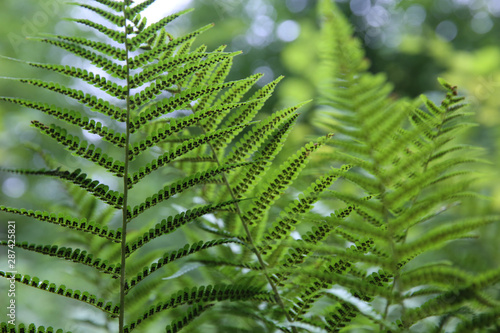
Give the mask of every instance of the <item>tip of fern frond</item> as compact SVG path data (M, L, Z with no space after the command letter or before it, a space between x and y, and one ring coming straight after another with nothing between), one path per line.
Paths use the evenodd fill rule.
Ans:
M298 109L302 107L307 104L308 104L314 100L311 99L309 100L308 100L301 102L294 107L297 109Z

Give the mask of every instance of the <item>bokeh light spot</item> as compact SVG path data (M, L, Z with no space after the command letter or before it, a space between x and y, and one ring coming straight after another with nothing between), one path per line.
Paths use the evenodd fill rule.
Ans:
M496 0L489 0L487 6L490 13L495 16L500 17L500 1Z
M471 21L471 26L472 30L478 34L484 34L488 32L492 29L494 24L490 17L488 13L484 12L480 12L475 14Z
M412 5L406 10L404 18L405 22L412 26L420 26L425 21L426 17L426 11L422 6L418 5Z
M286 5L289 10L294 13L297 13L302 11L306 8L308 1L309 0L286 0Z
M448 20L445 20L438 24L438 25L435 30L437 34L447 41L451 41L457 36L458 30L457 26L452 22Z
M376 5L371 8L366 16L366 20L368 25L372 27L381 27L385 25L388 21L389 19L389 13L384 7Z
M2 186L2 190L4 194L12 198L18 198L22 196L25 192L26 190L26 184L24 180L18 177L9 177L3 182Z
M257 67L253 72L253 74L261 73L264 74L262 78L261 77L257 83L257 85L262 86L263 86L271 82L274 78L274 73L272 69L268 66L259 66L261 67Z
M281 23L280 23L277 30L277 34L278 38L286 42L290 42L294 40L299 36L300 32L300 27L298 23L292 20L287 20Z

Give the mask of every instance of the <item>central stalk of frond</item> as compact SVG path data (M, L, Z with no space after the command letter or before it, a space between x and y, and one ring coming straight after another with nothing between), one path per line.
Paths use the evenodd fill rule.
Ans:
M124 162L123 183L123 196L122 219L121 257L120 284L120 302L119 325L119 333L123 333L124 326L125 308L126 259L126 244L128 205L128 183L127 183L129 171L129 156L130 134L130 114L131 110L130 101L130 73L128 37L127 24L128 17L127 16L127 7L126 4L123 8L123 14L125 18L125 37L126 67L126 121L125 144Z

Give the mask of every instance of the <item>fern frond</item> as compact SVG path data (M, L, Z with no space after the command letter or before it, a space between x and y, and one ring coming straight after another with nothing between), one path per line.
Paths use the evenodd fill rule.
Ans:
M123 44L124 43L126 38L126 34L123 32L112 29L100 24L87 19L83 19L65 18L65 20L78 23L94 29L102 33L114 41L118 43Z
M71 89L61 85L57 83L49 82L45 82L40 80L30 79L21 79L18 81L29 84L56 92L63 95L74 99L80 103L90 108L91 111L99 112L112 118L119 121L124 121L125 115L125 111L120 108L110 104L110 103L101 99L97 99L94 95L84 93L80 90Z
M0 211L34 218L43 222L47 222L68 228L96 235L100 237L105 238L120 244L122 236L121 229L113 230L108 230L108 227L97 223L94 221L89 221L85 218L79 219L71 217L61 213L58 214L45 211L37 211L24 209L20 209L3 206L0 206Z
M142 203L132 209L129 206L128 213L128 218L133 219L146 210L165 200L176 194L180 193L189 188L197 185L219 174L230 171L233 169L249 165L253 162L245 162L236 164L226 165L219 167L212 168L206 171L195 174L179 181L171 185L165 187L154 195L148 198Z
M434 228L434 229L427 232L415 241L405 243L397 247L397 254L402 258L412 256L416 253L420 253L440 246L445 242L462 237L482 226L498 221L500 219L495 216L472 218L454 222L453 225L446 225Z
M225 244L237 243L238 244L243 244L243 242L237 239L219 239L206 242L200 241L196 243L191 245L187 244L182 248L177 250L165 253L158 261L152 264L148 267L144 267L141 272L132 278L127 281L127 292L141 282L142 280L162 267L176 260L204 250L213 247Z
M77 155L93 162L113 173L118 177L122 176L124 169L124 163L120 161L116 161L107 155L102 153L100 148L96 148L93 144L89 145L87 141L81 140L76 136L67 134L66 130L53 124L49 126L47 126L38 121L32 121L33 126L37 127L43 133L51 137L63 145L67 149L73 152Z
M253 102L246 105L225 120L221 126L224 127L233 126L239 123L244 123L252 120L256 114L270 97L278 83L282 80L283 77L278 77L277 79L271 82L257 91L249 100ZM241 90L232 91L230 90L217 101L216 100L215 105L221 104L232 103L236 102L241 99L243 95L250 86L243 86ZM223 119L223 115L221 114L209 123L205 122L202 122L203 126L206 131L214 130ZM226 141L217 141L212 144L214 150L219 150L225 147Z
M133 7L129 9L129 14L130 16L134 16L147 8L157 0L147 0L143 2L139 4L138 4Z
M43 64L31 63L27 63L31 66L37 68L41 68L63 74L69 77L81 79L90 84L98 88L112 96L124 100L125 87L120 86L115 83L110 81L103 77L98 74L95 75L91 72L89 72L85 69L78 68L69 66L57 65Z
M205 97L198 101L194 108L193 108L195 112L211 106L216 106L223 105L226 103L236 103L240 101L245 93L249 91L254 84L263 74L256 74L251 76L244 80L240 80L236 82L236 84L231 87L218 98L215 94L210 95L206 95ZM201 123L205 131L209 132L210 131L215 129L225 116L225 114L221 114L217 119L213 119L209 122ZM217 102L214 101L217 99Z
M104 0L93 0L108 7L118 12L122 12L126 4L127 3L122 1Z
M23 284L40 290L45 291L83 302L93 306L107 313L115 318L119 311L119 307L111 302L107 302L103 299L84 291L68 289L63 285L57 286L53 283L47 280L41 281L38 277L26 275L16 274L15 275L9 272L0 271L0 277L11 279Z
M355 234L362 234L366 236L383 242L388 241L387 236L388 238L387 232L385 227L382 228L373 226L369 224L354 223L343 220L345 219L340 219L334 214L330 215L332 216L325 218L331 225L341 227L345 230L351 232ZM354 207L355 211L357 212L361 209L358 207ZM366 214L371 218L372 218L372 214Z
M171 297L164 302L158 303L150 308L149 310L135 320L130 324L126 326L124 332L129 332L139 326L142 322L159 313L166 310L175 308L184 304L197 304L210 302L227 300L232 301L247 300L254 299L272 302L270 295L266 292L261 291L259 287L252 287L233 285L217 285L213 286L210 285L197 288L196 287L191 290L187 289L183 291L179 291L176 295Z
M126 78L126 72L123 66L117 64L111 60L85 48L73 43L69 43L64 41L45 38L33 38L35 40L59 47L80 57L84 59L88 60L94 65L102 69L112 76L124 79Z
M500 307L497 307L490 310L482 312L474 316L470 319L464 320L460 323L459 323L455 329L455 333L467 333L472 332L477 329L485 329L495 324L498 329L498 323L500 316Z
M59 247L55 245L46 245L28 244L28 242L19 243L15 242L15 247L42 254L59 258L92 267L103 273L113 275L113 278L118 278L120 271L120 265L109 264L108 262L99 258L93 258L96 256L83 250L63 247ZM0 241L0 246L6 246L10 243L6 241Z
M166 333L176 333L189 324L198 317L206 310L213 306L212 304L206 305L200 304L196 304L188 309L186 314L181 318L177 320L172 324L167 326L165 330Z
M130 126L131 133L135 132L151 120L152 120L170 112L187 107L191 101L196 100L207 94L211 93L215 94L222 90L235 84L235 82L228 82L220 85L207 87L207 86L198 87L180 92L169 98L156 102L150 106L147 107L131 121Z
M333 184L337 178L342 176L349 170L351 166L345 166L339 170L332 170L320 178L302 193L298 196L300 197L288 204L280 214L279 218L273 224L264 234L263 239L266 241L263 246L259 249L262 254L275 250L280 244L280 240L282 240L289 236L299 222L300 215L307 213L313 208L313 204L319 200L319 195Z
M97 198L106 203L120 209L123 202L123 194L113 190L109 190L109 186L87 177L87 174L83 173L80 168L72 172L56 170L36 170L14 169L0 169L0 171L8 172L27 175L39 175L56 177L62 179L67 180L76 185L82 188Z
M32 333L65 333L62 329L55 329L50 326L46 328L43 326L37 326L32 323L28 325L22 323L14 325L4 322L0 322L0 331L3 333ZM72 333L67 331L66 333Z
M209 118L215 115L251 102L249 102L238 104L228 104L220 108L206 110L203 112L195 113L185 117L177 119L173 118L169 123L156 132L152 134L145 139L134 145L129 148L129 160L133 160L137 156L144 151L162 141L170 136L196 124L201 120ZM225 136L217 135L213 136L213 139L220 137L227 140L227 138L230 134L242 129L244 127L240 126L233 126L217 132L220 134L225 132ZM227 129L233 129L230 131Z
M167 42L159 43L153 48L130 59L129 60L129 64L131 69L136 69L146 63L151 62L159 58L162 59L168 58L176 47L188 41L193 40L196 36L214 26L213 24L209 24L197 30L182 37L171 40ZM160 57L160 55L164 55Z
M219 61L229 56L233 56L239 52L228 55L216 55L208 58L202 61L187 65L176 70L170 72L166 75L157 77L156 81L142 91L130 97L131 109L135 110L138 106L143 105L151 100L173 85L178 83L179 80L185 79L190 75L203 68Z
M239 179L234 180L238 183L231 189L236 197L241 197L252 189L260 179L259 176L265 173L271 166L270 161L279 153L282 148L281 142L283 143L292 129L293 124L297 120L298 115L294 114L277 129L270 137L267 144L260 150L256 156L256 158L262 159L253 165L244 173L240 175ZM245 144L246 136L240 142L243 150ZM259 134L254 133L258 138Z
M125 139L124 134L117 133L113 130L93 120L83 116L79 112L57 107L44 103L36 102L23 99L15 98L0 97L0 100L28 107L48 114L58 119L62 120L100 136L104 140L113 144L119 147L124 147Z
M402 272L400 280L405 289L410 289L416 286L427 285L437 285L443 288L454 288L458 289L472 281L472 278L462 270L452 267L438 267L435 266L431 267L420 267L407 272ZM453 284L449 283L453 280Z
M85 4L79 3L71 2L67 4L78 6L89 10L100 15L102 17L106 19L110 22L119 27L124 27L126 21L124 16L118 15L113 14L107 11L100 8L99 8Z
M163 235L171 233L186 224L204 215L232 206L239 201L232 200L218 204L211 204L192 209L178 214L174 216L169 216L168 219L164 219L153 228L136 239L127 243L126 248L126 255L128 256L152 240ZM228 235L224 235L222 236L228 237Z
M170 58L164 59L145 68L145 70L131 77L130 84L132 88L136 88L158 78L163 74L181 66L188 67L189 65L202 64L202 59L206 60L210 59L213 60L207 63L209 64L216 63L222 61L239 54L239 52L235 52L231 53L191 53L183 55L176 55ZM175 79L182 77L183 73L180 71ZM206 67L208 65L203 63L203 66L195 68L195 70ZM191 71L184 75L189 75L192 71Z
M147 175L183 155L196 148L218 137L224 137L228 134L236 130L246 127L248 125L240 125L232 128L219 130L207 135L202 135L192 139L186 140L174 150L171 152L166 153L149 163L143 168L128 177L128 183L129 189Z
M316 150L331 137L329 135L320 139L316 142L310 142L300 149L297 153L293 155L285 162L281 166L273 176L272 180L268 182L268 186L260 192L257 199L253 201L254 203L253 207L242 217L248 225L255 225L260 220L264 213L270 206L294 180L298 175L299 172L304 168L310 154Z
M213 85L223 83L227 77L229 73L231 66L233 62L233 58L229 58L224 60L219 63L213 64L196 73L196 75L192 76L191 79L183 84L186 89L203 85ZM222 53L228 46L224 45L212 51L215 53ZM195 50L194 53L201 53L206 52L206 46L202 45L199 49Z
M155 33L172 21L182 15L192 11L192 9L188 9L165 17L159 21L150 25L146 28L138 33L133 37L128 39L128 46L132 52L138 49L140 45L153 36L154 32ZM134 9L131 10L133 13Z

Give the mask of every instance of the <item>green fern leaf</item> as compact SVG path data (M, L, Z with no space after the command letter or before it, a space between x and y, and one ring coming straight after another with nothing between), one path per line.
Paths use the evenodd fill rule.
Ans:
M337 178L343 175L346 171L350 169L350 166L345 166L340 170L332 170L328 173L320 178L305 191L301 194L297 200L293 201L288 205L284 209L280 214L279 218L273 224L273 226L266 231L263 237L265 244L259 249L262 254L272 251L280 245L280 240L282 240L289 236L299 222L299 216L308 212L313 208L312 205L319 200L319 195L333 184ZM276 256L279 254L274 254L272 255Z
M67 134L66 130L58 126L54 125L47 126L37 121L32 121L33 126L37 127L43 133L51 137L66 147L66 149L72 151L77 155L93 162L101 166L111 172L115 173L116 176L121 177L124 170L124 163L120 161L116 161L107 155L102 153L100 148L96 148L93 144L89 145L87 141L81 140L78 137Z
M231 301L255 299L271 301L269 294L258 289L260 288L232 285L219 285L213 286L210 285L197 288L196 287L191 290L187 289L183 291L179 291L176 295L171 297L164 302L158 303L151 307L149 311L140 316L125 328L123 332L129 332L151 317L165 310L172 309L184 304L197 304L216 301L230 300Z
M88 292L82 292L78 290L67 289L64 285L60 285L59 287L47 280L42 281L37 277L32 277L28 275L15 274L15 275L9 272L0 271L0 277L9 279L13 279L18 282L34 288L63 296L89 304L114 317L119 313L119 307L111 302L107 302L102 299L98 299L97 296L93 295Z
M225 165L220 167L216 167L203 172L198 173L181 180L171 185L165 187L153 196L147 198L146 201L132 209L129 206L128 213L128 218L132 219L136 217L147 209L148 209L178 193L180 193L189 188L198 185L204 181L222 173L227 172L235 168L246 166L251 164L253 162L246 162L237 164Z
M88 107L93 111L99 112L119 121L124 121L124 117L125 112L120 108L110 104L109 102L98 99L92 95L83 93L81 90L77 90L65 87L57 83L50 82L46 82L39 80L22 79L19 81L25 83L44 88L74 99L79 102Z
M261 218L264 213L276 199L292 182L297 176L300 171L304 168L310 154L319 148L331 136L327 136L315 142L311 142L302 147L300 151L290 157L279 169L275 174L271 181L268 182L269 185L263 190L260 193L254 202L255 206L244 215L244 220L251 225L255 224Z
M121 1L103 0L93 0L108 7L118 12L122 12L125 6L126 2Z
M63 214L50 213L46 211L36 211L24 209L20 209L3 206L0 206L0 211L34 218L40 221L55 224L64 227L77 230L81 232L91 233L100 237L105 238L117 243L121 242L122 234L121 229L113 230L108 230L108 227L99 224L94 221L89 221L85 218L81 219L73 218Z
M111 274L115 278L119 278L120 269L120 265L109 264L108 262L98 258L94 259L94 255L85 251L78 249L73 250L72 248L60 247L53 245L46 245L28 244L27 242L19 243L15 242L15 247L42 254L56 257L95 268L101 272L107 274ZM0 241L0 246L8 246L8 241Z
M138 115L130 122L131 133L135 132L150 121L163 115L185 107L192 101L211 93L215 94L222 90L235 84L234 81L219 85L208 87L199 87L189 90L185 90L167 99L162 100L149 106Z
M204 215L232 206L239 201L233 201L224 202L219 204L202 206L176 215L163 220L141 236L134 240L127 243L126 248L126 255L128 256L149 242L156 238L173 232L184 225ZM222 234L225 237L231 237L231 235Z
M45 103L35 102L27 100L15 98L0 97L0 100L28 107L48 114L58 119L62 120L100 136L104 140L113 144L119 147L124 147L125 139L123 135L112 130L98 122L83 116L78 112L61 108Z
M198 317L205 311L214 305L207 305L197 304L197 305L190 307L187 311L186 315L172 324L167 326L165 330L166 333L176 333L189 324Z
M63 329L57 329L57 330L50 326L46 328L43 326L37 326L33 323L28 325L21 323L17 325L13 325L5 322L0 322L0 328L1 332L10 333L24 333L28 332L41 333L72 333L68 331L63 331Z
M239 104L228 104L220 108L206 110L203 112L196 113L179 119L180 120L173 119L165 126L162 129L136 144L130 147L129 156L129 160L132 160L141 153L147 149L155 145L171 135L181 131L187 127L190 127L196 124L201 120L206 119L222 112L233 109L242 105L245 105L252 102L246 102ZM242 126L232 126L230 132L226 127L224 131L218 131L218 133L224 133L227 135L217 135L213 136L215 140L219 137L226 139L230 134L242 129Z
M114 83L97 74L89 73L87 70L68 66L56 65L39 64L35 63L28 63L32 66L38 68L43 68L52 71L60 73L73 78L78 78L83 80L106 92L110 95L118 98L123 100L124 96L125 88Z
M79 186L99 199L104 202L114 206L120 210L123 202L123 194L113 190L109 190L109 186L87 177L87 174L81 172L81 168L72 172L56 170L35 170L13 169L0 169L1 171L29 175L39 175L56 177L62 179L67 180L74 184Z
M126 60L126 53L123 49L104 43L91 40L85 38L68 36L56 35L48 35L48 37L61 40L67 41L75 44L76 45L84 45L104 54L112 57L119 60L124 61Z
M157 0L147 0L143 2L139 4L138 4L133 7L129 9L128 8L130 17L131 16L134 16L147 8Z
M428 232L417 240L400 245L397 251L398 255L403 258L414 253L421 253L425 251L439 246L443 243L463 236L476 229L479 227L498 221L498 217L492 216L488 217L474 218L460 221L456 221L451 225L447 225L436 228Z
M97 66L105 71L112 76L124 79L126 78L126 72L123 66L119 65L108 59L92 51L86 49L75 44L62 41L45 38L39 38L34 40L36 40L52 45L59 47L78 56L90 61L92 64Z
M209 24L193 32L181 37L171 40L167 42L159 43L153 48L130 59L129 64L131 69L136 69L146 63L151 62L159 58L162 59L168 58L176 47L188 41L193 40L196 36L214 26L213 24Z
M156 81L142 91L130 97L131 109L136 109L138 106L148 102L159 94L173 85L186 78L190 75L206 66L220 61L229 56L233 56L239 52L233 53L235 54L213 56L200 62L188 65L177 70L170 72L165 76L160 76L156 78Z
M113 40L114 41L122 44L125 42L126 36L124 32L121 32L107 27L101 24L92 21L87 19L80 19L66 18L65 20L78 23L94 29L102 33Z
M240 53L238 51L233 53L193 53L182 55L176 55L173 57L165 59L145 68L145 70L140 73L133 76L130 80L130 84L132 88L136 88L158 78L163 73L169 72L173 69L177 68L181 65L188 66L188 64L194 65L197 64L199 65L203 63L202 59L212 59L208 64L225 60ZM177 74L177 79L183 74L181 72ZM205 63L203 66L207 66ZM198 67L194 69L200 69ZM184 75L189 75L189 73Z
M79 3L69 3L67 4L78 6L84 8L85 8L98 14L102 17L106 19L110 22L119 27L124 27L125 25L125 17L113 14L103 9L88 5Z
M131 51L135 51L138 47L148 39L152 37L152 35L169 23L180 16L189 12L193 10L189 9L168 16L155 23L152 24L145 29L140 32L135 36L128 40L127 44ZM132 8L132 13L134 10Z
M169 163L179 157L184 155L190 151L204 144L209 142L215 138L219 137L223 137L229 133L247 126L245 124L240 126L236 126L232 128L220 130L212 133L208 135L202 135L195 138L194 139L184 140L183 144L179 145L174 151L164 154L150 163L146 164L146 166L128 177L128 183L129 189L143 178L152 172Z
M213 247L220 245L227 244L235 243L240 244L244 243L237 239L218 239L211 241L206 242L200 241L191 245L187 244L182 248L177 250L165 253L158 261L152 264L148 267L144 267L141 272L134 277L128 280L126 289L127 291L133 288L145 278L157 270L166 265L176 260L204 250Z

